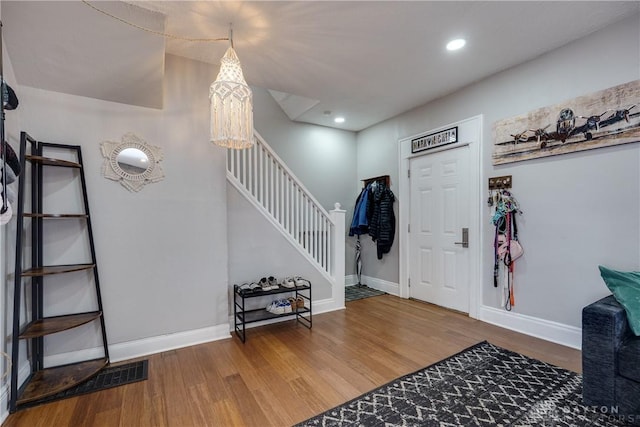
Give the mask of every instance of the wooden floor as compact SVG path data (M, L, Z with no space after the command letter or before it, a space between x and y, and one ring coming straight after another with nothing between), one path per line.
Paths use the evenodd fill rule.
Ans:
M314 316L312 331L291 321L248 330L246 345L234 336L228 339L149 356L149 380L20 411L9 416L2 427L25 426L181 426L289 426L342 403L400 376L427 366L483 340L489 341L499 346L578 372L581 366L579 351L496 327L429 304L384 295L347 303L346 310Z

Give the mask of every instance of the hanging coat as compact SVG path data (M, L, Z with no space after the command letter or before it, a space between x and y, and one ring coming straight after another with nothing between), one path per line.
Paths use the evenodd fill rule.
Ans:
M367 214L367 208L369 197L369 192L371 185L369 185L363 189L356 200L356 202L353 217L349 233L349 236L367 234L369 229Z
M393 209L393 205L395 197L391 190L385 185L379 185L369 194L369 205L367 210L369 215L369 233L374 241L377 242L377 255L378 259L382 259L383 254L388 253L393 243L395 235L395 215Z

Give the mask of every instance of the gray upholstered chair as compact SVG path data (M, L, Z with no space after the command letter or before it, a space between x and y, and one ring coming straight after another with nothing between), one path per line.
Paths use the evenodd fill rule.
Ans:
M629 326L625 310L617 301L613 294L593 303L584 308L582 314L582 342L583 400L584 404L604 408L612 415L617 410L622 415L631 415L640 423L640 337L634 335Z

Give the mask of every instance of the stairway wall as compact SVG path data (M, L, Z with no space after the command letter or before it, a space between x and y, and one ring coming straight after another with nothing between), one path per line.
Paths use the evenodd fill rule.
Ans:
M356 160L356 136L354 132L303 123L293 122L289 119L266 89L253 87L254 103L254 127L269 145L286 164L327 212L334 209L334 203L339 202L346 211L347 222L351 220L356 197L359 193L361 184L358 180L355 168ZM353 251L347 250L346 274L354 274ZM346 238L349 245L352 239Z
M230 285L256 281L263 277L273 276L280 280L287 276L301 276L309 279L313 285L313 301L331 298L332 294L331 284L280 232L276 227L263 216L233 185L227 183L228 222L229 280Z

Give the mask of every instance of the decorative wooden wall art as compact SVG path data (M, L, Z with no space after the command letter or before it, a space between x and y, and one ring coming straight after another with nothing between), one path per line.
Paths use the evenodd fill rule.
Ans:
M628 143L640 142L640 79L584 96L559 104L538 109L529 113L495 122L493 128L494 151L492 164L496 165Z

